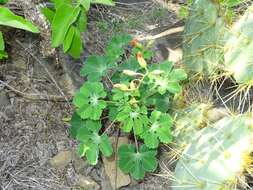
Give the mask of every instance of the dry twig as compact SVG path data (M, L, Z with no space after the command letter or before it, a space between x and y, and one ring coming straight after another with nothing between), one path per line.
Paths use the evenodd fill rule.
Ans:
M30 93L25 93L18 90L11 86L5 82L1 80L0 79L0 83L13 92L18 95L30 100L35 100L39 101L37 100L44 101L49 101L62 102L69 101L74 97L70 96L65 96L49 95L40 94Z

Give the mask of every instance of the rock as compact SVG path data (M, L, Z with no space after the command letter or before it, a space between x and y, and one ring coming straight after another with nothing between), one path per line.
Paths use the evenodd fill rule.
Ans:
M103 156L103 160L105 171L110 181L112 187L117 189L121 187L126 186L131 182L129 175L124 174L117 166L115 154L108 158L107 158ZM128 138L126 137L119 137L118 142L118 147L123 144L127 144L128 142ZM113 143L114 153L116 149L116 137L112 137L111 139L112 145ZM117 179L116 181L114 180ZM117 173L117 177L116 175Z
M181 48L177 48L173 50L173 49L168 48L169 52L169 56L168 60L173 62L176 63L181 61L182 59L182 49Z
M53 167L57 169L64 169L72 160L73 156L72 151L66 150L60 152L52 158L49 162L51 165Z
M100 186L93 180L89 177L84 176L82 175L78 175L78 186L79 186L84 189L87 190L99 190L100 188Z
M73 158L72 156L73 162L73 163L75 170L78 174L88 174L86 173L88 169L90 170L89 167L90 169L90 165L87 162L87 161L79 157L77 153L76 154L76 150L73 150L72 152Z

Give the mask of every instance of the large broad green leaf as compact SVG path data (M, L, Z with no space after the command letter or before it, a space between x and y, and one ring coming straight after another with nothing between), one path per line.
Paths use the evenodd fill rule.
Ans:
M87 12L86 12L83 10L82 10L77 20L76 25L76 26L80 32L85 32L87 29Z
M87 119L98 120L100 117L104 108L106 107L106 102L101 99L106 97L106 93L104 90L103 85L102 83L94 82L87 82L81 87L80 92L78 92L74 97L73 102L74 104L77 108L77 112L80 116L83 119Z
M36 27L30 22L21 17L16 15L7 8L3 7L0 6L0 25L8 26L12 27L29 31L35 33L39 33L39 31L37 27Z
M3 51L5 48L5 46L2 32L0 30L0 51Z
M92 0L91 3L102 4L112 6L114 6L116 4L112 1L114 0Z
M7 58L8 58L8 56L6 52L4 51L0 51L0 59Z
M53 2L55 6L55 9L58 9L61 5L66 4L72 5L71 4L72 0L51 0L51 2Z
M42 14L47 18L50 23L51 24L52 24L55 14L55 12L47 7L42 7L41 10Z
M6 4L8 1L9 0L0 0L0 4Z
M71 29L72 27L74 31L74 33L71 45L67 52L68 53L74 58L80 58L80 55L83 49L82 44L81 34L80 33L76 27L73 27L71 25ZM71 40L72 39L69 39L69 43Z
M88 11L90 8L91 0L78 0L77 3L83 6L86 11Z
M76 20L81 10L79 6L75 7L70 6L72 5L67 4L63 4L58 8L56 10L55 16L52 23L52 45L53 47L57 47L62 44L64 40L69 28Z
M113 151L112 145L110 141L108 136L105 134L99 135L99 132L101 128L102 127L100 122L96 122L88 120L85 126L82 127L78 130L77 139L81 142L79 146L79 151L78 151L80 156L86 156L87 159L90 164L95 165L97 164L98 157L99 155L99 151L101 151L104 156L111 156L111 155Z
M70 48L72 44L75 33L75 29L74 26L71 26L68 31L66 36L64 40L63 47L64 53L66 53Z
M0 60L4 58L7 58L8 56L6 52L4 51L5 47L3 36L2 32L0 30Z
M137 180L142 179L144 178L145 174L145 172L154 172L157 167L158 163L155 156L156 156L157 152L156 150L149 149L144 145L140 146L139 152L137 152L134 146L130 144L128 145L121 145L119 149L119 166L121 170L125 173L130 173L133 178Z
M102 77L107 75L108 69L110 68L108 64L108 60L107 57L103 56L94 56L96 55L88 57L88 58L84 63L84 65L80 72L80 75L83 76L87 76L89 81L100 81Z
M169 114L167 114L154 110L151 114L151 116L149 120L149 126L145 128L143 133L141 136L144 140L145 145L149 147L150 148L157 148L159 144L159 142L168 143L170 143L172 140L171 129L173 122L173 120Z

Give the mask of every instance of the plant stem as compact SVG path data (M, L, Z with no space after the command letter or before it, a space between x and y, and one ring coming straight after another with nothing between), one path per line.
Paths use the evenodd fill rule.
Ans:
M133 133L134 135L135 144L137 152L139 152L138 143L137 138L135 134L135 132Z
M103 135L111 128L116 121L116 120L117 119L113 120L110 124L102 134Z

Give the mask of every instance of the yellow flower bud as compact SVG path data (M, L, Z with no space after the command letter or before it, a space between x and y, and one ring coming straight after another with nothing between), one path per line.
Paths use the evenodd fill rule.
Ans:
M123 91L129 91L128 87L124 84L114 84L113 87L119 89Z
M139 64L142 68L146 68L147 66L147 64L144 58L143 57L142 53L140 52L139 51L136 55L137 60L139 63Z
M130 70L123 70L123 74L127 75L128 76L137 76L139 74L135 72Z

